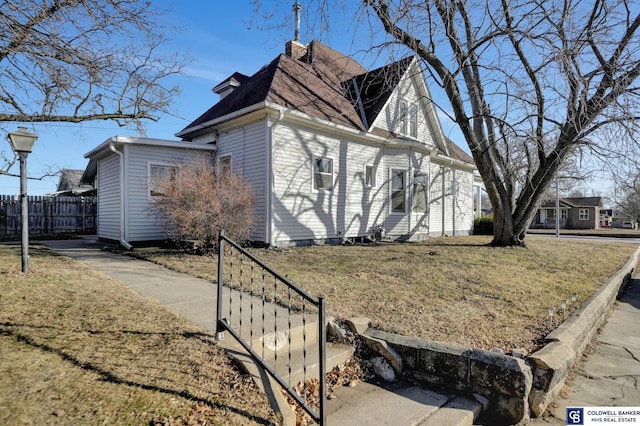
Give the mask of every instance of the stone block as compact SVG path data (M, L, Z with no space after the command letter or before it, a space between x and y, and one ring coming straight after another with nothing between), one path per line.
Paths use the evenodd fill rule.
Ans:
M356 317L345 320L346 324L353 332L359 334L363 334L370 328L371 320L365 317Z

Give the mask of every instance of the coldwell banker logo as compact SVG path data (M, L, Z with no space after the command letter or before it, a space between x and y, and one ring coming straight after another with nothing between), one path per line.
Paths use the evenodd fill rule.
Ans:
M584 425L583 412L583 408L569 408L569 406L566 410L566 425Z

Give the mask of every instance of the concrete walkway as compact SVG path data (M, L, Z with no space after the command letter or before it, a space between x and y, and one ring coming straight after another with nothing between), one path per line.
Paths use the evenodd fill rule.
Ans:
M566 407L597 406L640 407L640 275L636 271L636 276L623 296L616 304L606 324L597 337L592 350L578 369L578 375L568 386L566 396L557 401L557 406L550 409L551 417L531 420L529 424L565 424ZM170 309L207 330L215 330L215 288L212 283L169 270L158 265L103 250L93 236L80 239L41 242L55 251L86 263L145 296L158 300ZM351 391L345 389L330 402L328 424L417 425L473 425L473 408L465 406L453 395L443 395L415 386L386 389L363 383Z
M97 242L94 236L71 240L50 240L40 242L56 252L83 262L145 296L159 301L171 310L207 330L215 331L216 287L211 282L173 271L152 263L104 250L104 245ZM327 422L332 425L386 425L393 426L416 425L429 426L434 425L471 426L480 409L479 403L452 395L439 394L416 385L397 383L382 388L368 383L361 383L354 388L344 387L335 392L335 399L328 401ZM267 396L279 405L283 403L274 383L264 374L251 367L250 359L242 354L242 350L230 337L219 344L232 353L249 369L250 374L260 378ZM286 424L295 424L295 418L291 419L291 413L284 413Z
M640 407L640 273L636 270L635 277L619 301L617 301L605 325L595 339L583 360L576 368L576 377L568 382L565 395L557 400L553 407L548 410L550 415L548 418L532 420L531 424L545 424L566 425L566 407Z

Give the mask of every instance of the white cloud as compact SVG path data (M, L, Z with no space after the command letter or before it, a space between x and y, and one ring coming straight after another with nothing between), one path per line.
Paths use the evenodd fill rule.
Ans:
M199 78L212 81L219 82L228 77L230 75L224 75L220 72L214 71L207 69L188 67L187 66L184 70L185 75L192 77Z

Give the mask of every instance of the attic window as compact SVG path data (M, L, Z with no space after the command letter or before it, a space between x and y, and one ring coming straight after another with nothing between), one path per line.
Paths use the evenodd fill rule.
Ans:
M331 190L333 183L333 160L329 158L321 158L315 157L313 160L313 181L315 190Z
M398 133L415 138L417 138L418 132L418 121L417 106L414 104L409 105L406 101L401 101L398 113Z

